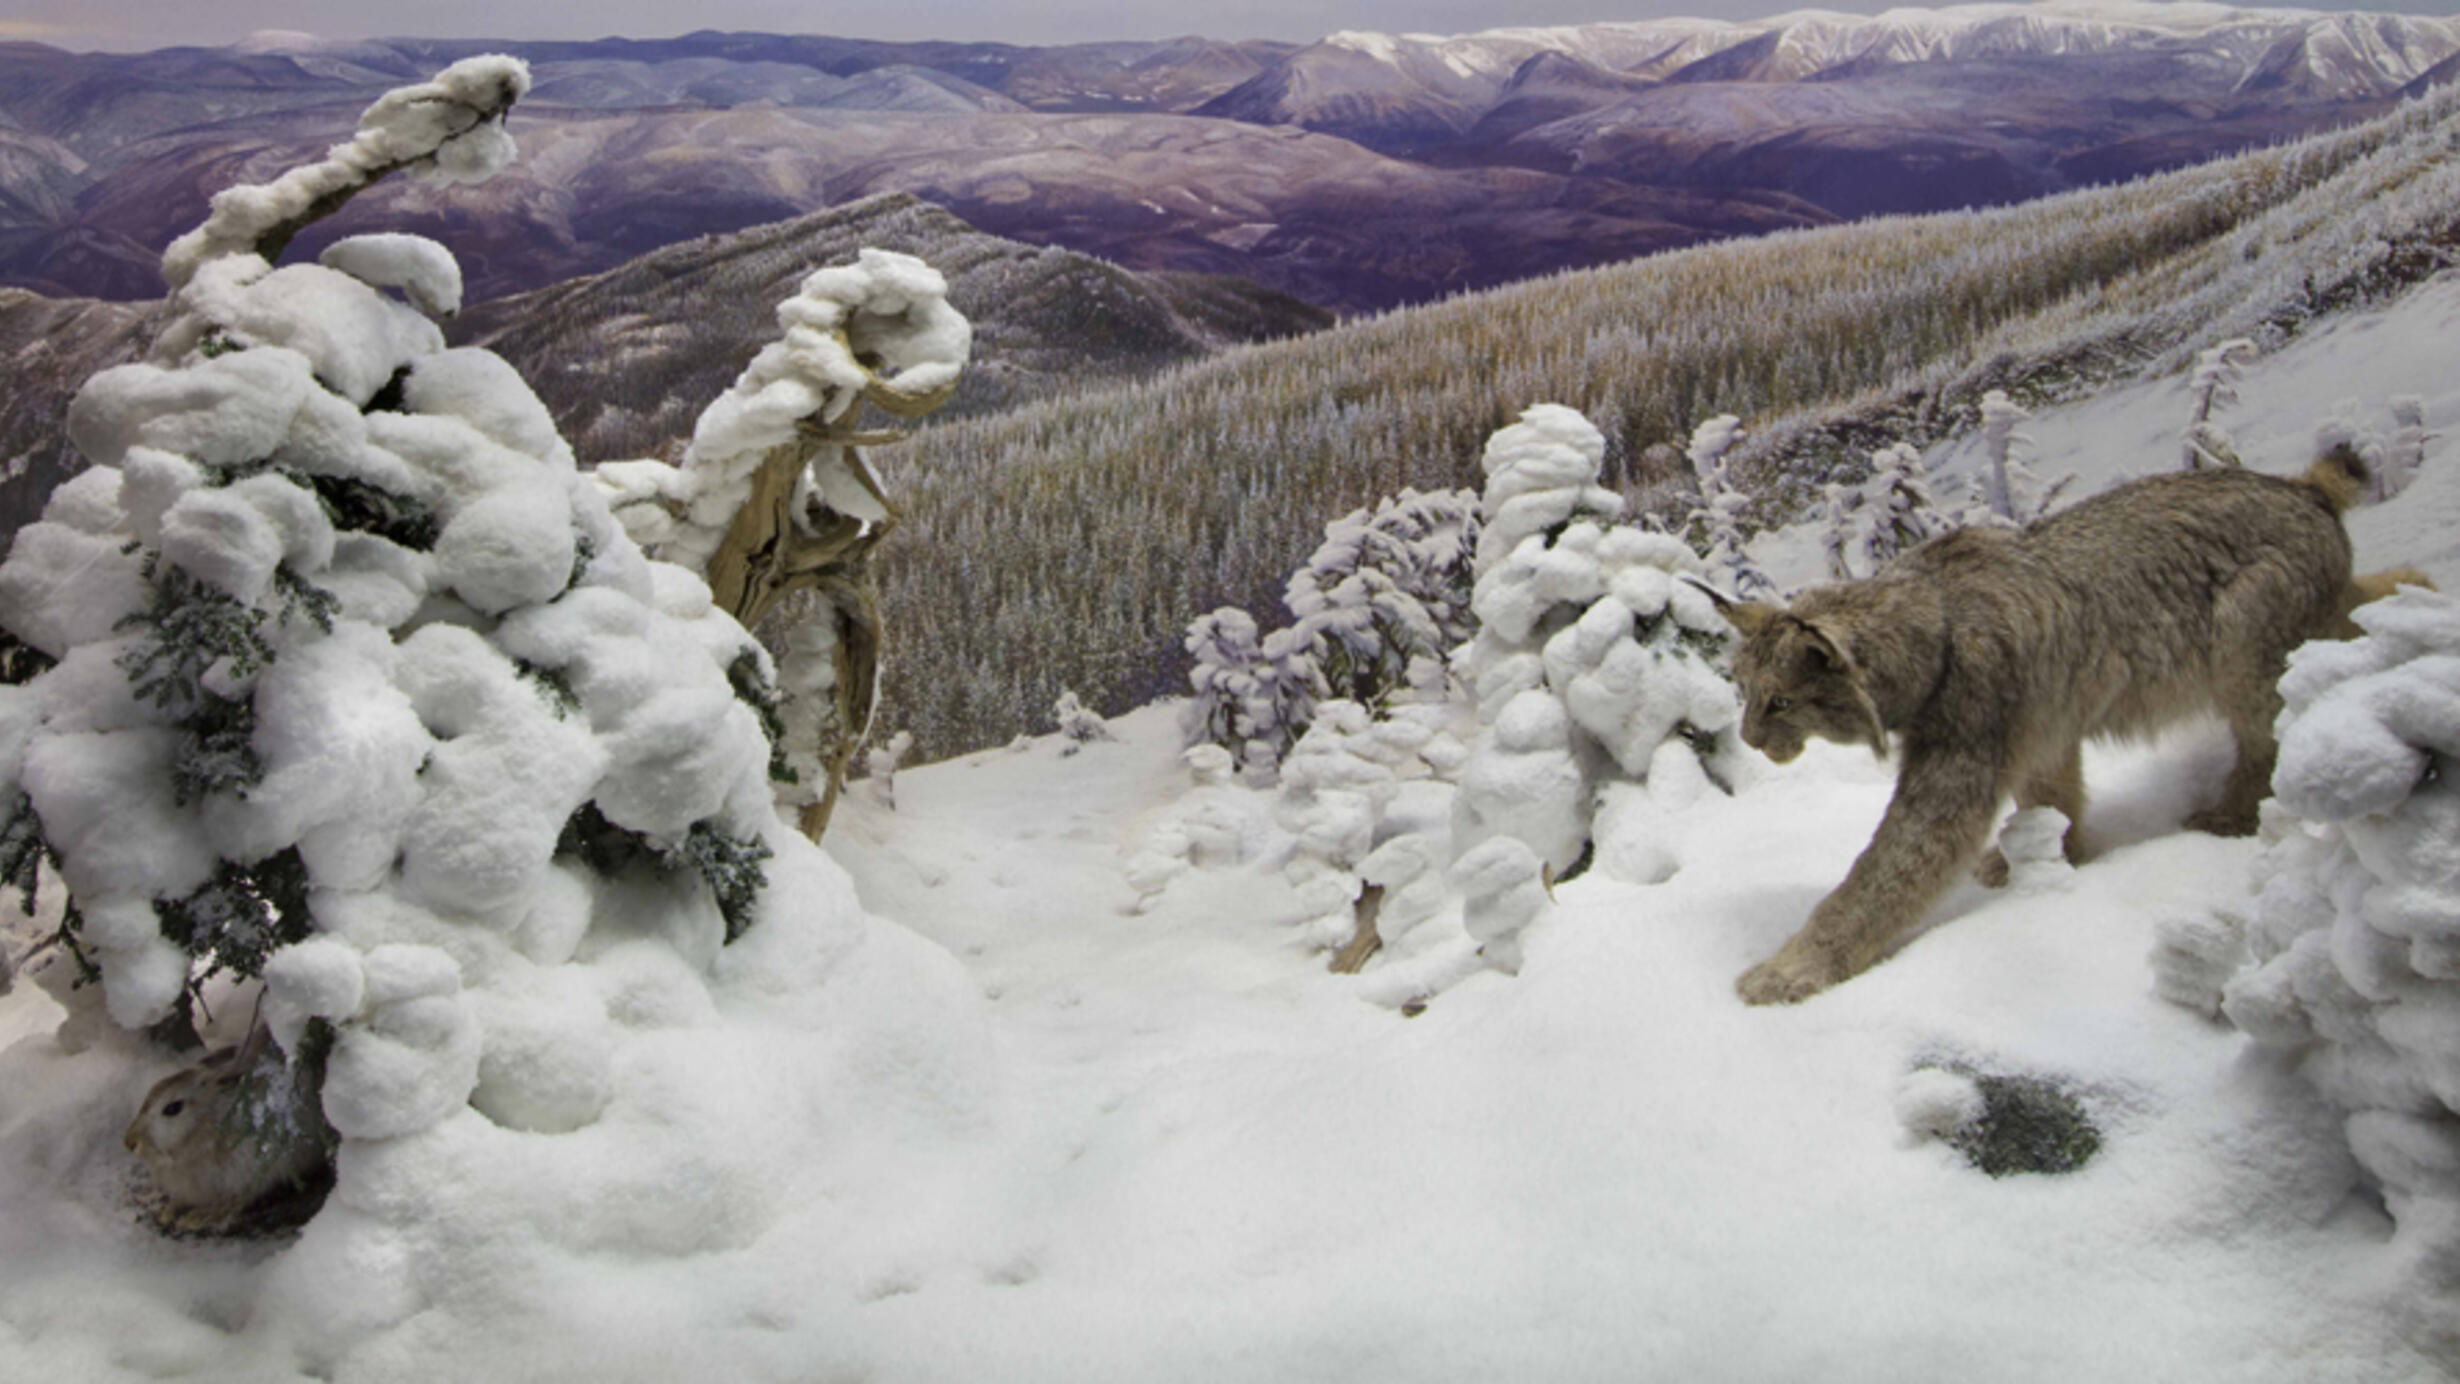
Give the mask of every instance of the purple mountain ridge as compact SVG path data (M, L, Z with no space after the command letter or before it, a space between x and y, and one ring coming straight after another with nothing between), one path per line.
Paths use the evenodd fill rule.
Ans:
M465 261L474 299L535 289L684 239L776 221L883 192L910 192L1001 236L1084 251L1132 268L1234 275L1344 312L1368 311L1713 239L1871 215L2003 203L2177 166L2367 116L2454 74L2460 20L2113 2L1894 10L1872 19L1822 12L1743 22L1678 19L1434 36L1340 33L1307 45L1182 39L1041 47L704 32L673 39L538 43L261 36L230 48L109 55L0 44L0 281L51 294L130 300L158 296L161 246L201 218L211 190L271 174L343 136L374 95L470 53L502 48L531 61L537 85L512 120L525 154L509 176L480 189L385 188L300 243L380 225L446 237Z

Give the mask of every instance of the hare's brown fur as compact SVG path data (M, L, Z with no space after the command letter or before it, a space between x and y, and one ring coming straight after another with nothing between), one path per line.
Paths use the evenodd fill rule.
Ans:
M1794 758L1808 736L1901 749L1899 784L1881 826L1844 881L1773 958L1742 975L1737 988L1750 1003L1794 1002L1872 966L1983 849L2001 800L2055 807L2076 823L2085 804L2079 750L2085 737L2144 735L2194 712L2217 710L2237 738L2237 759L2218 802L2189 818L2188 826L2224 834L2251 833L2275 760L2276 685L2292 647L2337 633L2350 607L2383 591L2352 583L2350 547L2338 516L2364 480L2355 455L2335 451L2294 481L2231 469L2143 478L2077 504L2020 532L1968 528L1931 541L1867 580L1812 590L1786 606L1729 605L1728 613L1745 635L1735 666L1744 701L1743 739L1780 763ZM2086 848L2071 828L2066 853L2081 861Z

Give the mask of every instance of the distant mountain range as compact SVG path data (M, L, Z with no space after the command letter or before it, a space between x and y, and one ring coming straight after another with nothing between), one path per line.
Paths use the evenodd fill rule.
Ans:
M159 248L201 216L211 190L271 174L341 138L374 95L475 51L512 50L532 62L537 84L512 124L525 153L510 175L477 190L384 188L301 242L382 226L439 234L462 254L475 299L534 289L694 236L771 222L884 192L910 192L1000 236L1087 251L1136 269L1232 274L1341 311L1381 308L1710 239L1886 213L2007 202L2172 167L2373 114L2460 68L2460 20L2064 0L1853 16L1812 12L1759 21L1664 20L1434 37L1344 33L1307 45L1186 40L1037 47L721 33L576 43L398 40L340 43L274 33L228 48L78 55L35 44L0 44L0 281L53 293L134 300L159 294Z
M773 311L816 266L848 262L865 246L918 254L948 277L950 302L974 322L973 356L959 391L938 417L955 418L1126 382L1239 345L1304 334L1333 325L1331 313L1235 278L1128 271L1075 252L1000 239L906 194L886 194L776 223L665 246L609 271L477 305L447 324L454 345L484 345L510 361L537 392L586 463L669 452L689 435L696 416L779 331ZM11 383L0 421L0 553L19 527L37 517L49 490L83 467L62 427L69 400L92 373L141 356L164 325L161 304L54 298L0 286L0 363Z

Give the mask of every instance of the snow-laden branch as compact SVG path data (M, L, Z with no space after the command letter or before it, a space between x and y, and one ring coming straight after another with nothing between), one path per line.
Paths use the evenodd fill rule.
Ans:
M596 472L626 530L665 560L703 571L752 493L755 477L778 448L814 441L797 482L795 512L799 524L815 502L860 521L879 523L890 516L879 486L847 444L864 440L850 430L857 401L867 400L897 418L919 417L948 400L970 355L971 324L947 302L945 278L918 258L866 248L854 265L819 269L776 309L783 335L759 352L730 388L701 414L680 468L653 461L612 462Z
M431 81L390 90L363 113L354 139L332 147L324 161L294 168L269 183L228 188L214 196L207 221L173 242L163 255L163 274L173 291L185 286L203 264L228 255L254 254L271 263L298 231L336 210L363 189L399 170L414 169L441 181L472 183L486 180L510 164L516 149L503 123L508 110L530 89L529 69L522 60L504 55L481 55L452 64Z

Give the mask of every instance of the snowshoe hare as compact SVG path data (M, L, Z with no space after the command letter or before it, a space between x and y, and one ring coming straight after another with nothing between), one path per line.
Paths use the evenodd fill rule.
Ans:
M161 1198L153 1216L160 1229L186 1234L239 1234L297 1224L315 1211L330 1171L332 1136L316 1098L322 1062L287 1060L260 1020L240 1045L219 1049L192 1066L162 1079L150 1090L122 1142L140 1158Z

